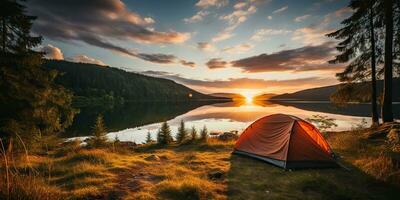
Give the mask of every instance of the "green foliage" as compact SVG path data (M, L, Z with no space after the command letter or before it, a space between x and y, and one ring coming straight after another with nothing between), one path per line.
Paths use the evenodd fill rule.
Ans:
M161 127L157 135L157 143L162 145L166 145L171 143L173 142L173 138L172 137L170 128L167 122L165 122L167 121L163 122Z
M185 127L185 124L183 120L181 120L180 125L178 129L178 132L176 138L177 142L180 143L184 142L187 138L188 137L188 133Z
M106 134L107 134L107 131L104 124L103 116L100 114L99 114L96 120L93 130L93 135L88 141L88 145L91 147L102 147L106 145L108 141Z
M335 119L331 118L330 118L327 116L323 116L316 114L318 115L313 115L312 118L306 118L306 120L313 124L317 126L317 127L321 132L325 132L327 129L331 129L331 128L339 126L335 123Z
M132 101L139 102L152 101L165 102L170 101L178 102L202 99L211 99L212 97L197 92L182 85L178 84L173 81L165 79L146 76L140 74L129 72L115 68L102 66L93 64L75 63L64 61L48 60L43 63L44 68L59 70L64 75L57 78L57 82L67 88L73 91L76 97L74 102L78 106L98 105L121 104ZM188 96L192 93L192 97Z
M207 127L204 125L200 132L200 140L204 142L208 142L207 141L209 137Z
M340 105L345 105L349 103L350 102L367 102L371 100L371 96L370 89L371 85L370 82L364 82L362 83L354 83L342 84L338 86L336 91L335 92L331 94L330 99L333 103Z
M21 136L24 141L30 141L27 145L31 145L35 141L30 139L32 135L36 138L40 138L61 132L72 123L76 111L71 107L72 95L69 91L59 85L55 84L54 81L58 74L56 70L49 70L41 67L42 61L42 54L30 49L41 43L41 37L31 36L30 31L34 17L25 15L25 7L17 1L9 1L7 0L0 3L1 18L0 19L2 25L0 31L2 47L0 57L0 128L0 135L9 138L15 138L17 134Z
M25 6L17 1L9 0L2 0L0 3L0 38L1 52L4 54L8 53L13 54L26 54L31 53L36 54L30 49L40 44L42 40L42 36L31 36L30 32L33 22L37 17L26 15L26 6Z
M196 140L198 136L197 135L197 131L195 127L193 125L190 131L190 139L192 142Z
M364 117L360 122L352 126L351 130L354 131L358 131L366 129L368 123Z

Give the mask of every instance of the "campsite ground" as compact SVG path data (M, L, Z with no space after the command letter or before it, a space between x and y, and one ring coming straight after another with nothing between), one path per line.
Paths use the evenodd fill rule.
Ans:
M350 171L342 169L331 169L287 171L253 159L231 154L234 142L224 142L216 140L212 140L207 143L192 143L162 147L151 145L143 146L134 150L124 148L90 149L81 148L76 143L72 143L50 152L50 156L40 155L30 156L18 164L15 168L20 174L13 177L12 194L21 197L28 196L32 199L60 198L77 199L215 199L370 199L399 199L400 175L398 160L400 154L384 140L379 138L372 140L366 138L366 130L358 132L340 132L327 134L327 138L332 147L341 157L344 164L349 167ZM5 197L5 181L0 181L0 198Z

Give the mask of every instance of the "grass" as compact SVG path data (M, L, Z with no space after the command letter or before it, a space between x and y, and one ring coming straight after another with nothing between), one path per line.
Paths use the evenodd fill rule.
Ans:
M72 142L52 151L47 155L30 155L10 163L12 169L11 190L12 199L167 199L303 199L399 199L399 167L395 160L400 154L388 147L386 142L382 140L366 140L366 133L361 132L351 132L329 133L327 138L332 147L342 158L342 162L352 170L337 169L287 171L253 159L231 154L234 142L227 142L211 139L206 143L195 142L178 145L174 144L168 146L146 145L133 149L116 149L112 148L94 149L81 148L76 142ZM6 186L4 181L0 181L0 199L6 199ZM160 159L150 160L145 158L155 154ZM221 175L213 177L214 172ZM2 179L5 173L0 173ZM29 165L25 160L29 158Z

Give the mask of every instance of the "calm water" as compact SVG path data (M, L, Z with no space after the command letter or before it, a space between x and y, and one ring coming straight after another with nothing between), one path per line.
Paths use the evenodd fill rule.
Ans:
M144 142L147 132L151 133L154 139L162 121L168 121L174 135L181 120L185 121L187 129L193 126L199 129L206 125L208 130L212 132L229 131L236 130L240 132L257 119L270 114L279 113L291 114L304 119L317 114L326 116L336 119L338 127L333 130L347 130L360 123L361 119L366 119L370 124L370 105L366 104L361 104L353 105L343 108L336 107L328 102L311 102L290 102L236 102L216 103L206 102L162 104L158 103L147 103L128 105L122 107L110 108L107 109L91 108L82 109L80 114L76 118L74 123L68 131L67 137L85 136L90 135L91 128L98 113L102 113L109 132L108 136L114 139L116 135L122 141L134 141L138 143ZM395 117L399 120L400 104L395 104L394 109Z

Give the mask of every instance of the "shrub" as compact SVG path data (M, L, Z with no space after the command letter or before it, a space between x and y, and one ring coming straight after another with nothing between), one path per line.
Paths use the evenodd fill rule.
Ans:
M306 120L315 125L321 132L325 132L326 130L339 126L335 123L335 119L331 118L327 117L329 116L324 116L320 115L316 114L318 115L313 115L312 118L306 118Z
M212 184L204 180L198 178L192 177L185 177L184 179L176 180L167 180L163 181L155 186L156 193L160 199L190 199L194 200L199 199L214 199L214 196L212 192Z

